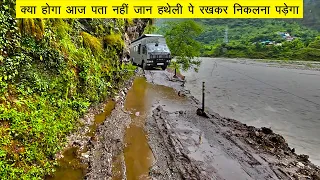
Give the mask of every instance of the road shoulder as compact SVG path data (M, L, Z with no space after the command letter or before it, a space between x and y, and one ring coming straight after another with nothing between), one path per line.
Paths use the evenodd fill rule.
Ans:
M163 108L167 104L159 104L154 109L151 116L147 119L146 126L150 146L154 154L156 161L150 172L151 176L157 179L260 179L319 179L319 168L313 164L308 160L308 156L295 154L293 149L290 148L283 137L274 133L270 128L257 128L243 124L235 120L222 117L208 109L209 118L200 117L196 115L196 111L200 104L188 91L184 89L180 80L175 80L172 74L166 71L146 71L146 79L151 83L169 86L175 89L177 94L185 96L189 99L190 104L189 108L181 107L181 111L168 111Z

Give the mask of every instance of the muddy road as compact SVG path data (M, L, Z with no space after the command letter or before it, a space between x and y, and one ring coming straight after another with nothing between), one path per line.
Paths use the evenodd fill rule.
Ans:
M160 179L285 179L298 178L303 179L307 177L314 178L319 178L319 168L309 162L307 156L295 154L293 149L290 148L283 137L274 133L270 128L256 128L252 126L248 126L232 119L224 118L207 108L208 118L201 117L196 114L197 109L202 106L192 95L181 86L182 83L173 79L169 73L161 71L147 71L146 76L148 82L173 87L176 91L176 97L183 96L184 103L180 103L179 107L171 103L163 101L153 105L154 107L151 115L147 117L146 126L145 128L148 133L149 144L156 160L152 168L150 173L153 178Z
M60 161L62 165L67 164L57 171L53 179L111 179L115 180L126 179L132 180L139 179L157 179L161 180L174 179L256 179L320 179L319 168L311 163L306 155L297 155L288 145L285 139L268 128L256 128L232 119L222 117L210 109L210 104L207 103L206 110L207 117L198 116L196 112L201 103L187 90L182 86L183 82L179 79L173 78L173 74L167 71L146 71L145 74L139 72L134 80L128 82L124 89L120 90L118 95L105 105L102 113L91 113L83 119L87 125L81 128L78 135L71 136L70 141L71 147L65 151L64 156Z
M320 71L302 69L293 65L280 65L276 63L263 63L245 59L240 60L217 58L202 58L202 64L198 73L190 72L183 73L187 78L186 86L196 98L201 98L201 91L202 81L206 81L206 104L216 112L223 116L239 120L243 123L257 127L265 126L270 127L277 133L283 135L288 142L290 146L295 148L297 153L301 153L309 155L311 160L318 165L320 165L320 77Z

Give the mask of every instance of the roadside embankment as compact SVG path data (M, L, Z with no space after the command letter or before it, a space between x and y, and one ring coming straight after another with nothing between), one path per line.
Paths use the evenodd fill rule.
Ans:
M155 157L156 161L150 172L151 176L157 179L319 179L320 168L310 162L307 155L297 155L292 148L289 147L285 139L281 135L275 134L270 128L257 128L241 123L236 120L222 117L206 107L208 118L197 116L196 112L200 104L189 92L182 87L182 81L172 78L173 74L165 71L151 71L146 73L147 80L151 83L165 85L174 88L179 96L183 95L188 99L188 103L181 104L181 110L170 110L170 104L162 103L158 103L153 110L152 115L147 118L146 129L148 133L149 143Z

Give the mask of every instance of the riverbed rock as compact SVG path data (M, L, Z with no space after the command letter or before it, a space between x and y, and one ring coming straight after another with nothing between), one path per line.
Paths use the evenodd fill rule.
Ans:
M304 162L308 162L309 160L308 161L309 157L310 156L303 154L299 154L301 155L298 155L297 159L300 161Z
M262 127L261 129L264 134L272 134L273 132L270 128Z

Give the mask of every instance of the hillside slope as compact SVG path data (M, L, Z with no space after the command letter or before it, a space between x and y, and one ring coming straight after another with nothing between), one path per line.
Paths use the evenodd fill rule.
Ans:
M53 172L56 161L54 156L63 147L67 135L80 125L77 120L89 107L110 97L117 89L121 87L123 82L131 76L131 72L124 71L125 68L132 68L121 63L122 58L126 55L124 48L126 48L125 40L139 36L139 28L144 28L148 19L63 19L15 19L15 1L1 1L0 28L0 147L0 179L41 179L47 174Z

